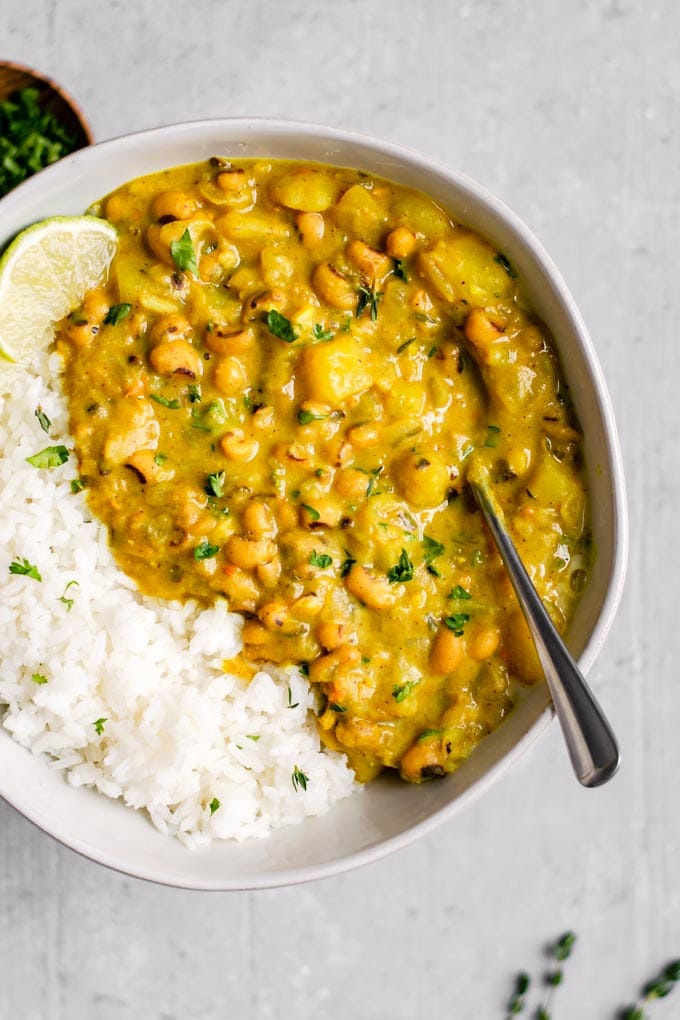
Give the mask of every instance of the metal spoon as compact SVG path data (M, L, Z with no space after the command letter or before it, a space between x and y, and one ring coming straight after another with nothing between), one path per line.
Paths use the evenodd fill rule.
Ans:
M580 783L588 787L596 787L608 781L617 771L620 759L617 741L610 726L581 673L549 617L504 525L501 511L491 494L479 465L472 465L468 477L468 483L488 525L511 581L531 634L552 698L567 746L574 771Z

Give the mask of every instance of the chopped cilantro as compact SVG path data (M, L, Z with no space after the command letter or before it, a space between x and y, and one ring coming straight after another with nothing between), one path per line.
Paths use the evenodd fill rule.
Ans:
M40 106L38 88L23 88L13 93L0 104L0 196L6 194L28 177L74 150L76 140L55 115Z
M344 577L348 574L352 567L357 561L348 553L346 558L341 565L340 576Z
M410 337L399 345L396 353L399 354L403 353L409 346L415 342L416 337Z
M447 596L448 599L459 600L470 600L472 597L461 585L456 585Z
M194 276L198 276L198 268L193 243L189 231L186 227L184 231L179 239L171 242L170 247L170 253L175 263L180 270L189 270Z
M199 545L194 548L193 553L194 559L199 562L212 558L220 551L220 546L211 545L205 538Z
M334 335L332 331L324 329L323 325L317 323L313 327L313 335L315 340L320 341L327 341L332 339Z
M34 413L39 422L40 426L45 433L48 433L52 423L46 414L42 410L40 404L36 409Z
M312 422L326 419L329 416L325 414L317 414L308 410L302 409L298 411L297 417L299 424L306 425Z
M393 259L394 267L391 274L407 283L408 281L408 274L404 260L396 258Z
M104 324L109 325L116 325L128 316L131 310L131 304L127 303L118 303L120 304L115 304L110 307L104 319Z
M225 480L225 472L223 471L211 473L207 476L205 488L207 494L219 498L223 497L224 493L223 487Z
M162 466L168 459L166 455L158 451L154 456L154 461L158 466Z
M302 504L302 506L307 512L312 521L318 521L321 515L318 510L311 506L307 504Z
M201 387L196 384L190 384L188 387L188 398L190 403L196 403L201 401L202 397Z
M424 556L423 560L426 565L431 565L433 560L443 554L445 550L444 545L425 534L423 537L422 543L424 548Z
M150 394L150 399L161 405L168 409L179 409L181 405L179 399L176 398L170 399L158 394Z
M66 597L67 593L71 587L75 586L79 586L79 582L75 580L70 580L67 584L61 597L57 600L66 605L67 612L72 609L74 603L74 599Z
M76 494L81 491L86 487L86 483L84 479L78 478L70 481L71 494Z
M259 740L261 735L257 734L246 734L247 739L249 739L254 742L260 741Z
M20 557L18 559L11 562L9 566L9 574L27 576L41 582L42 578L38 568L30 563L27 559Z
M104 724L108 721L108 717L101 717L94 722L94 727L97 734L100 735L103 733L104 728Z
M328 708L332 711L340 714L347 712L347 707L335 702L329 702Z
M497 253L494 257L494 261L504 269L510 278L515 279L517 278L517 274L506 256L501 253Z
M325 554L320 554L313 550L310 556L309 561L310 564L321 569L326 569L332 565L332 556Z
M487 428L487 435L484 446L490 448L496 448L498 445L498 438L501 430L498 426L490 425Z
M31 680L35 683L39 685L43 685L48 683L48 678L44 675L36 672L31 674Z
M270 309L265 316L265 321L270 332L278 338L283 340L288 343L292 343L299 337L290 320L274 309Z
M402 547L398 563L387 572L387 576L389 583L403 583L412 580L414 575L413 569L413 565L405 549Z
M69 452L65 446L61 445L49 447L30 457L25 458L27 462L36 468L40 469L47 468L53 468L64 464L69 458Z
M371 321L376 321L378 316L378 305L383 296L383 292L378 292L368 286L361 284L358 288L358 297L356 310L355 314L356 318L360 317L368 307Z
M464 627L471 617L466 613L458 613L447 617L443 621L446 627L447 627L454 632L455 636L462 636L464 631Z
M305 792L310 778L295 765L291 778L293 787L297 791L301 788Z
M210 815L212 816L220 807L220 801L214 797L211 801L209 805Z
M412 692L417 685L418 681L406 681L405 683L393 686L392 694L393 698L399 703L403 702Z
M299 702L292 703L292 692L290 686L288 686L288 702L287 706L289 709L293 709L299 706Z

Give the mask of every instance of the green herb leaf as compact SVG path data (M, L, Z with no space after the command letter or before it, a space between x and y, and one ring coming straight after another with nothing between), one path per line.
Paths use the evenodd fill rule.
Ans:
M9 566L9 574L27 576L41 582L42 578L38 568L30 563L27 559L19 556L18 560L14 560Z
M288 343L292 343L298 338L298 334L289 319L284 316L275 309L270 309L265 316L265 321L270 332L278 338Z
M71 587L75 586L79 586L79 582L75 580L70 580L67 584L61 597L57 600L66 605L67 610L69 613L72 608L74 603L74 599L66 597L67 593Z
M168 459L166 455L158 451L154 456L154 461L158 466L162 466Z
M310 555L309 562L310 564L321 569L326 569L332 565L332 556L325 554L318 554L314 549Z
M569 957L576 941L576 935L572 932L566 932L557 942L553 951L554 958L559 961L564 961Z
M456 584L447 597L448 599L461 600L469 600L473 597L461 586Z
M201 401L202 397L201 387L197 384L190 384L188 387L188 398L190 403L197 403Z
M308 410L300 409L297 415L298 422L303 425L306 425L312 422L326 419L329 416L325 414L317 414Z
M498 445L498 440L501 429L499 427L494 425L489 425L487 428L487 435L484 446L488 448L496 448Z
M406 681L405 683L393 686L392 695L396 702L401 703L409 696L417 685L419 681Z
M76 494L83 490L86 486L85 480L81 478L71 480L70 485L71 493Z
M194 548L193 553L194 559L199 562L216 556L220 550L220 546L211 545L205 538L198 546Z
M358 288L358 295L357 306L355 314L356 318L360 317L364 311L368 308L371 320L376 322L378 315L378 305L383 296L383 292L378 292L368 286L361 284Z
M371 476L367 485L366 494L367 498L370 498L375 492L378 480L384 469L383 465L380 466L371 471Z
M65 446L61 445L46 448L32 456L25 458L27 462L36 468L41 469L49 469L57 467L65 463L69 458L69 452Z
M406 351L409 346L415 342L416 337L410 337L399 345L397 349L397 354L401 354Z
M150 399L151 399L160 405L168 409L179 409L181 405L179 399L175 398L170 399L158 394L150 394Z
M444 545L425 534L423 537L422 543L424 548L424 563L429 565L436 558L444 553L445 549Z
M292 779L292 784L296 792L301 788L305 792L310 778L296 766L294 768L291 779Z
M128 316L132 307L130 303L118 303L120 304L115 304L110 307L104 319L104 324L109 325L116 325Z
M43 685L48 683L48 679L45 675L38 673L32 673L31 678L33 682L39 685Z
M108 721L108 717L101 717L94 722L94 727L97 734L100 735L103 733L104 728L104 724Z
M336 702L329 702L328 708L332 711L341 714L347 712L347 708L344 706Z
M321 515L318 510L311 506L307 504L302 504L302 506L307 512L312 521L318 521Z
M309 677L309 663L303 661L299 666L299 671L304 677Z
M52 423L46 414L42 410L40 404L36 409L34 413L39 422L40 426L45 433L48 433Z
M292 703L292 692L290 686L288 686L288 702L287 706L289 709L293 709L299 706L299 702Z
M413 579L414 574L413 565L405 549L402 547L398 563L387 572L387 576L389 583L404 583Z
M198 276L198 268L192 240L188 229L185 229L179 240L172 241L170 245L170 254L179 269L190 271L194 276Z
M260 741L259 740L261 735L257 734L246 734L247 739L249 739L254 742Z
M327 341L332 339L334 335L332 331L324 329L323 325L317 323L313 327L313 335L315 340L320 341Z
M391 274L407 283L409 278L404 260L393 258L394 267Z
M224 492L223 488L225 481L225 471L210 473L207 477L205 488L206 493L215 497L220 498L224 497Z
M220 807L220 801L214 797L211 801L209 805L210 815L212 816Z
M464 631L464 627L471 617L466 613L457 613L447 617L443 621L446 627L453 631L456 636L462 636Z

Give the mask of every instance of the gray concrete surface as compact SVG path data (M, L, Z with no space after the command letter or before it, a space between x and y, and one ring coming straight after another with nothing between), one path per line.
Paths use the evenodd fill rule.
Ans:
M346 0L341 4L278 0L107 0L3 0L0 10L1 55L50 72L80 99L99 138L189 118L235 114L269 114L323 121L416 146L468 172L512 206L544 242L564 274L594 337L617 410L626 464L632 522L632 553L624 605L591 678L621 737L625 764L613 784L599 791L582 791L572 777L555 727L497 788L455 820L413 847L366 869L312 886L254 894L206 895L157 888L106 871L58 846L0 803L0 1019L9 1020L221 1020L237 1016L305 1020L502 1019L514 974L522 967L540 974L545 941L572 927L580 940L555 1001L554 1020L607 1020L668 957L680 955L679 808L680 739L677 508L680 502L680 364L678 352L680 216L680 9L675 0L469 1ZM680 990L649 1013L655 1020L680 1016Z

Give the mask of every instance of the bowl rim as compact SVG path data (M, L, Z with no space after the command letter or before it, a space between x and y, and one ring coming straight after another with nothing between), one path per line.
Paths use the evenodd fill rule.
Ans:
M230 132L260 130L292 136L298 131L313 135L318 141L366 148L376 155L434 171L460 192L468 193L506 227L533 256L561 302L588 370L603 426L605 451L612 482L612 553L607 588L597 618L578 660L583 673L587 673L602 647L614 619L623 592L628 556L629 528L622 458L612 403L601 367L584 321L558 269L536 236L508 206L467 174L415 148L357 132L301 120L255 116L185 121L117 136L76 151L25 181L0 201L0 214L11 207L17 199L23 204L32 191L39 192L51 177L68 174L73 163L84 163L144 142L186 140L222 128ZM110 853L53 826L41 823L40 812L20 805L3 789L0 775L0 796L32 823L59 842L83 856L116 871L162 885L204 891L227 891L282 887L334 876L376 861L426 835L482 794L534 744L555 716L550 701L513 746L465 790L429 815L398 833L332 860L249 875L243 879L211 878L160 877L149 867L125 865L124 855Z

